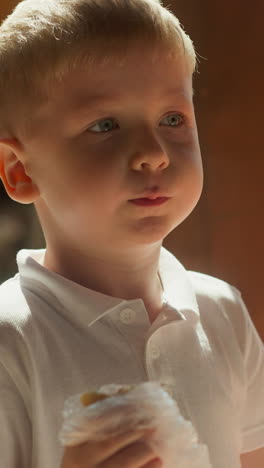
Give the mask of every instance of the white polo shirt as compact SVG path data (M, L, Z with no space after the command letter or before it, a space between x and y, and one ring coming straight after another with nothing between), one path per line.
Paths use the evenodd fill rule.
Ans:
M22 250L17 254L18 273L0 286L0 460L2 468L59 468L63 450L57 438L62 422L62 411L65 399L74 394L109 383L135 383L152 380L165 382L170 393L176 400L184 417L192 422L202 443L207 444L213 468L240 468L240 453L264 447L264 347L237 289L222 281L203 274L187 271L169 251L161 247L159 270L164 289L164 308L152 325L142 299L126 300L108 296L86 288L48 270L40 264L45 250Z

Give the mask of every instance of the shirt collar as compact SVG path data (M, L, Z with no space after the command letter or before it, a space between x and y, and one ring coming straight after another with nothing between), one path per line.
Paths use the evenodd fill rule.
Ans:
M52 303L61 309L69 315L76 314L89 325L93 323L113 309L124 306L128 307L139 301L143 302L142 299L125 300L120 298L109 296L99 292L87 288L49 270L42 265L41 261L45 253L45 249L32 250L26 249L18 251L17 260L20 280L22 287L29 289L39 296L43 296L47 302L47 296L50 296ZM194 324L199 320L199 310L192 284L188 273L183 266L175 257L172 253L162 246L160 251L159 272L164 290L164 300L170 307L170 311L175 310L175 319L187 320Z

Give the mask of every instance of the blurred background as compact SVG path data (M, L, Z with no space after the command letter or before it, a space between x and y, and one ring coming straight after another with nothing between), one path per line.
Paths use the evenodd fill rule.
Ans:
M199 72L194 75L195 96L194 100L205 173L204 192L198 205L188 219L165 239L163 245L175 255L189 269L216 276L234 285L241 291L257 329L264 342L264 316L262 302L264 294L262 266L264 258L263 246L264 216L262 209L264 202L263 176L264 172L263 139L264 118L262 112L264 105L263 83L264 79L263 27L264 3L260 0L248 2L221 0L171 0L164 2L176 15L193 41L199 56ZM16 204L8 198L0 181L0 283L16 273L16 252L22 248L44 248L45 244L33 206ZM18 1L0 0L0 20L10 13Z

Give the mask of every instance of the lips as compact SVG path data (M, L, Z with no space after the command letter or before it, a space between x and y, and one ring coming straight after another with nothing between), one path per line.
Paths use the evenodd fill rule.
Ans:
M170 199L167 197L156 197L155 199L153 198L141 198L132 200L128 200L132 203L137 205L146 206L153 206L160 205L164 203Z
M151 200L159 198L172 198L165 193L156 192L155 194L153 191L147 191L141 194L141 197L135 198L137 199L151 199Z

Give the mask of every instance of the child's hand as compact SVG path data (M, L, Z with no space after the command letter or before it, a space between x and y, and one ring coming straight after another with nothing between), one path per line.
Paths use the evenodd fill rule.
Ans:
M115 437L110 438L106 441L89 441L83 444L66 448L63 457L61 468L162 468L162 462L158 459L157 454L147 445L146 438L150 431L145 430L126 433Z

